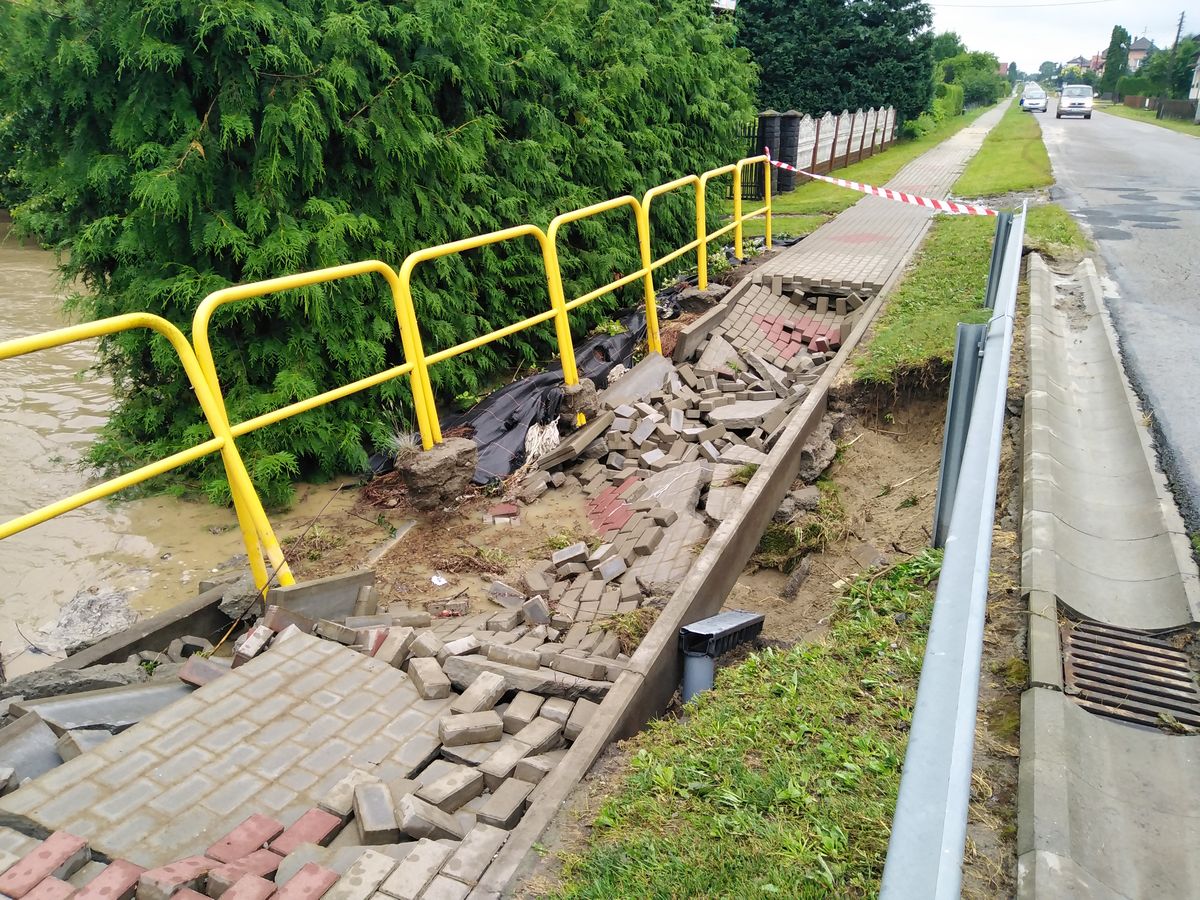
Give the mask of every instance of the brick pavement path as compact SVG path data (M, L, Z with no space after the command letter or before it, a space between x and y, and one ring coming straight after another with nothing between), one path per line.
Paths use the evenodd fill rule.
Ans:
M731 305L720 332L739 354L755 354L771 364L804 377L811 368L830 359L863 308L914 255L935 213L928 209L866 195L861 200L796 245L785 250L756 270L748 284L725 301ZM1008 106L1004 104L984 114L973 124L903 167L886 186L915 194L943 198Z
M755 283L770 284L773 276L782 276L786 285L789 279L801 279L806 283L868 288L877 291L906 263L915 251L933 215L931 210L865 195L860 201L802 241L758 269L754 277ZM986 136L1008 108L1008 103L1002 103L972 124L903 167L885 186L924 196L944 198Z

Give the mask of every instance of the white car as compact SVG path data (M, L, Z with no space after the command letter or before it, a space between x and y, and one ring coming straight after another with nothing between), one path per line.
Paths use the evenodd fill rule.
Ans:
M1090 120L1092 114L1094 94L1092 87L1087 85L1067 85L1063 87L1056 112L1056 118L1061 118L1065 115L1078 115Z
M1027 86L1021 97L1020 104L1021 108L1028 111L1045 113L1047 110L1047 93L1039 86L1031 85Z

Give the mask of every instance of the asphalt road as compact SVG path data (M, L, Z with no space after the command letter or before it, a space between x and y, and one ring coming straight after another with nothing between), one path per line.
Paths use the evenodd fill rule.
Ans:
M1162 461L1190 530L1200 530L1200 271L1200 138L1098 112L1091 119L1054 117L1053 99L1050 111L1038 115L1057 181L1053 196L1090 228L1113 284L1106 285L1106 300L1116 325L1128 372L1145 404L1152 412Z

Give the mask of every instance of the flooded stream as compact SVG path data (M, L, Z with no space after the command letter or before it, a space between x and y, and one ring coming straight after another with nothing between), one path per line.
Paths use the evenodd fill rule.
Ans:
M118 504L97 502L0 542L0 650L9 676L48 664L54 658L29 649L39 638L39 626L56 621L58 608L81 590L121 591L139 612L156 612L195 594L199 580L243 549L233 513L208 505L163 497ZM109 381L89 370L95 359L95 343L80 343L0 362L0 520L6 520L84 489L94 476L77 465L103 422L112 401ZM0 341L33 334L67 325L61 309L62 297L52 255L8 237L6 224L0 223Z

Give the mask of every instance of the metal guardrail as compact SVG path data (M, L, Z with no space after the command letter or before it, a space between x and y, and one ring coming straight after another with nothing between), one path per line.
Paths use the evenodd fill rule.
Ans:
M997 272L995 316L989 322L965 442L926 647L881 888L881 900L957 900L960 894L968 810L992 537L1018 283L1020 276L1025 209L1012 220Z
M107 497L213 453L221 452L234 506L256 584L261 590L274 578L284 586L295 582L236 444L235 438L404 375L409 375L419 431L426 450L443 439L429 374L429 366L553 319L565 384L579 383L568 315L570 310L640 280L644 283L648 349L661 353L653 272L690 251L696 251L699 287L706 288L708 244L732 230L738 257L744 256L743 222L762 215L765 220L766 247L771 248L771 196L768 188L764 206L744 214L742 207L742 183L744 170L761 164L768 185L770 166L767 156L753 156L697 176L692 174L648 190L640 200L627 195L557 216L545 231L530 223L409 253L397 271L379 260L368 260L221 289L204 298L194 315L191 345L176 325L150 313L132 313L0 343L0 360L135 328L151 328L170 342L197 396L213 438L0 524L0 540L93 501ZM294 289L370 274L382 275L392 294L405 362L344 385L235 424L230 424L209 337L213 314L224 305ZM425 353L410 285L413 269L422 262L501 242L532 237L540 246L551 309L431 354ZM641 268L568 302L565 298L556 240L562 225L627 205L634 211ZM690 184L695 188L696 239L658 258L652 258L651 204L654 198ZM733 222L713 232L707 232L705 201L709 180L731 174L733 186Z

